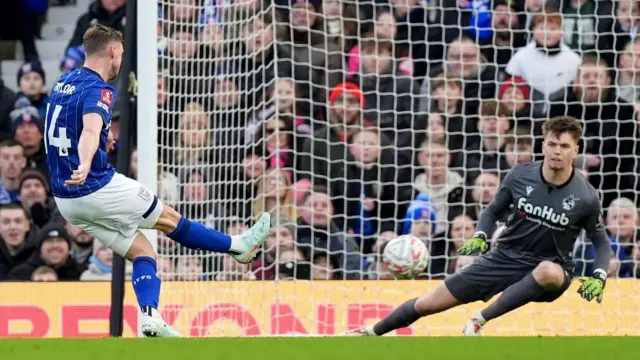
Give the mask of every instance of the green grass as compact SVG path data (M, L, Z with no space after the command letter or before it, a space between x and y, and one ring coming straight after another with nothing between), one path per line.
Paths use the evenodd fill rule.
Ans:
M524 360L551 360L555 359L570 360L576 359L585 360L614 360L640 359L640 338L626 337L589 337L506 338L488 337L482 338L428 337L348 338L343 337L327 338L216 338L182 339L49 339L36 340L26 339L0 339L0 359L14 360L73 360L77 359L88 360L170 360L229 360L233 359L254 360L278 359L285 360L397 359L444 360L497 360L501 359Z

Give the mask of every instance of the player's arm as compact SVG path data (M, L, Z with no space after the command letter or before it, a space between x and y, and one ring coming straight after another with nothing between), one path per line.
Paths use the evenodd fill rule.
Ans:
M78 154L80 162L78 169L74 170L70 180L65 181L65 186L77 186L83 184L91 167L91 163L100 143L100 136L103 124L102 117L96 113L90 113L83 115L83 129L78 142Z
M586 232L586 236L592 243L595 249L595 259L594 264L595 269L591 277L580 277L579 280L582 284L577 292L588 301L590 301L595 298L598 302L602 302L603 290L606 282L607 274L607 270L609 267L611 247L605 228L604 222L602 216L602 209L599 201L596 197L596 201L590 206L591 212L583 221L583 227Z
M90 165L97 150L100 142L100 137L103 124L102 118L96 113L91 113L83 115L83 130L80 137L78 145L78 150L80 161L80 165Z
M511 190L514 176L514 172L518 171L517 165L507 174L495 196L488 206L483 210L478 220L476 231L473 238L467 241L458 251L459 254L468 256L473 255L482 254L488 251L489 247L488 240L495 230L497 221L501 219L504 214L508 211L513 202Z
M74 170L71 179L64 184L67 186L76 186L84 184L90 169L93 158L99 146L101 132L103 128L109 128L110 124L112 105L115 98L115 95L111 87L101 85L88 88L82 100L83 104L82 113L83 129L78 142L78 154L80 162L78 169Z

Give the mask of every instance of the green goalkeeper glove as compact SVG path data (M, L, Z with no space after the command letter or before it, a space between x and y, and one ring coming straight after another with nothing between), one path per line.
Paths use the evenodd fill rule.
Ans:
M482 255L488 251L489 247L486 240L486 234L482 232L476 232L473 238L465 242L457 251L459 255L466 256Z
M578 279L581 283L581 285L577 292L586 300L589 301L593 300L595 298L598 303L601 303L603 299L603 291L605 286L606 280L606 274L603 270L597 269L591 277L581 277Z

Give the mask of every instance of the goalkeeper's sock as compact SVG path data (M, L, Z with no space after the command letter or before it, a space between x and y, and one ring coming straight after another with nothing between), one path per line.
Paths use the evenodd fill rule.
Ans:
M148 312L149 307L156 309L158 308L161 284L161 280L157 277L157 265L155 260L150 257L142 256L134 259L133 263L132 280L134 290L140 307L143 311Z
M386 317L373 326L373 331L376 335L380 336L397 329L409 326L422 317L415 309L415 304L418 298L414 298L402 304Z
M183 216L173 232L167 235L171 239L188 248L196 250L204 250L222 253L228 253L232 248L232 237L216 230L207 227L199 223L189 220Z
M507 288L499 298L492 304L481 312L481 315L485 322L494 319L537 299L545 292L544 288L535 280L533 274L529 274L523 279Z

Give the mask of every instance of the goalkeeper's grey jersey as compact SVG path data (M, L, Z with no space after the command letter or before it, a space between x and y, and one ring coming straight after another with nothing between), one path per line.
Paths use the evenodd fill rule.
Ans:
M490 236L495 227L495 221L510 211L505 230L500 234L498 247L512 254L517 258L539 261L548 260L556 262L566 267L573 267L572 256L573 246L582 229L586 229L588 239L607 239L601 214L601 206L598 193L588 182L581 173L574 171L570 179L564 185L556 186L546 183L542 175L542 161L517 165L506 176L495 197L480 217L477 230L483 231Z

